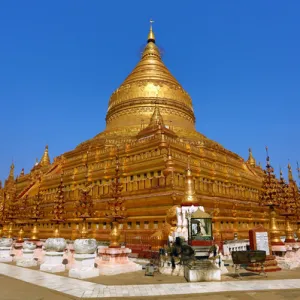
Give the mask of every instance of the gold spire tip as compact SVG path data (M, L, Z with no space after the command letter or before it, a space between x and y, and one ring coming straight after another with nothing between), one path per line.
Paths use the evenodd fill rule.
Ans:
M152 28L152 24L155 22L151 19L150 20L150 30L149 32L147 41L148 43L151 42L155 43L155 36Z

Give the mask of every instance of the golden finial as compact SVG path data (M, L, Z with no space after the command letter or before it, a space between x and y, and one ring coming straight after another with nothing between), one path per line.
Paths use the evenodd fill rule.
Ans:
M14 163L12 160L12 163L10 167L10 171L9 176L10 178L14 178L14 171L15 165L14 167Z
M256 166L256 162L253 156L251 148L249 148L249 156L247 162L248 162L250 166L254 167Z
M283 178L283 174L281 166L279 167L280 171L280 179L282 179Z
M38 166L39 164L38 158L36 158L35 166Z
M150 20L150 30L149 32L147 41L148 43L151 42L155 43L155 36L152 28L152 24L155 22L151 19Z
M23 167L20 174L20 177L24 176L25 172Z
M46 145L45 148L44 153L40 161L41 166L47 166L51 164L48 151L48 145Z
M288 176L289 182L294 182L292 171L292 169L289 161L288 163Z

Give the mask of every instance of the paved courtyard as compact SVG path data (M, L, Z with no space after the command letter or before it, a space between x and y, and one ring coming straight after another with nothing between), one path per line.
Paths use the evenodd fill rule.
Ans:
M121 296L124 299L181 299L187 298L192 299L206 298L215 299L264 299L300 299L300 279L269 279L237 280L217 282L185 283L172 283L129 285L119 285L117 281L112 285L107 285L75 279L24 268L14 266L8 264L0 263L0 289L1 287L0 299L7 300L24 299L33 300L40 300L55 299L55 300L100 298L120 299Z

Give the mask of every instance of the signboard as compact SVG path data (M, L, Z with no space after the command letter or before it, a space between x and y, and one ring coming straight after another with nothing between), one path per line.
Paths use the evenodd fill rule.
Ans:
M263 226L259 226L259 227L253 229L249 231L249 235L250 247L252 251L258 250L265 251L267 256L271 254L270 247L269 232Z
M261 250L266 251L266 255L270 255L269 245L269 241L268 232L255 232L256 240L256 250Z

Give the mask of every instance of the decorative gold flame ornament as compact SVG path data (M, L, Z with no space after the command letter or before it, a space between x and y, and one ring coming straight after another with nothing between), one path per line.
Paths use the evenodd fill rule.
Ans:
M271 237L271 243L274 245L281 245L283 244L280 238L280 231L277 224L275 208L278 208L280 204L279 193L279 185L278 181L275 176L273 167L270 164L270 159L268 153L268 149L266 146L267 157L266 162L267 160L266 168L264 171L264 175L262 184L262 188L259 195L260 205L264 206L268 206L270 210L270 218L269 229Z
M106 209L105 216L112 220L112 229L110 235L110 243L109 248L119 248L120 246L119 239L120 241L119 220L126 218L126 209L124 201L121 197L122 189L123 191L123 186L120 180L119 168L120 168L119 158L118 153L115 158L115 175L111 185L111 195L113 199L108 201Z
M53 219L52 220L55 224L53 235L53 237L57 238L60 237L60 224L64 222L65 220L66 213L65 208L64 186L63 181L63 172L62 172L59 186L58 187L56 195L52 212Z
M91 193L92 189L94 185L93 184L89 184L88 171L89 173L88 166L88 152L87 150L86 159L86 163L85 168L86 166L85 184L84 188L80 189L80 191L81 195L79 199L75 204L75 214L74 212L75 217L83 219L82 220L82 225L80 233L82 239L83 238L87 238L88 234L88 231L86 225L86 219L94 216L94 204Z

